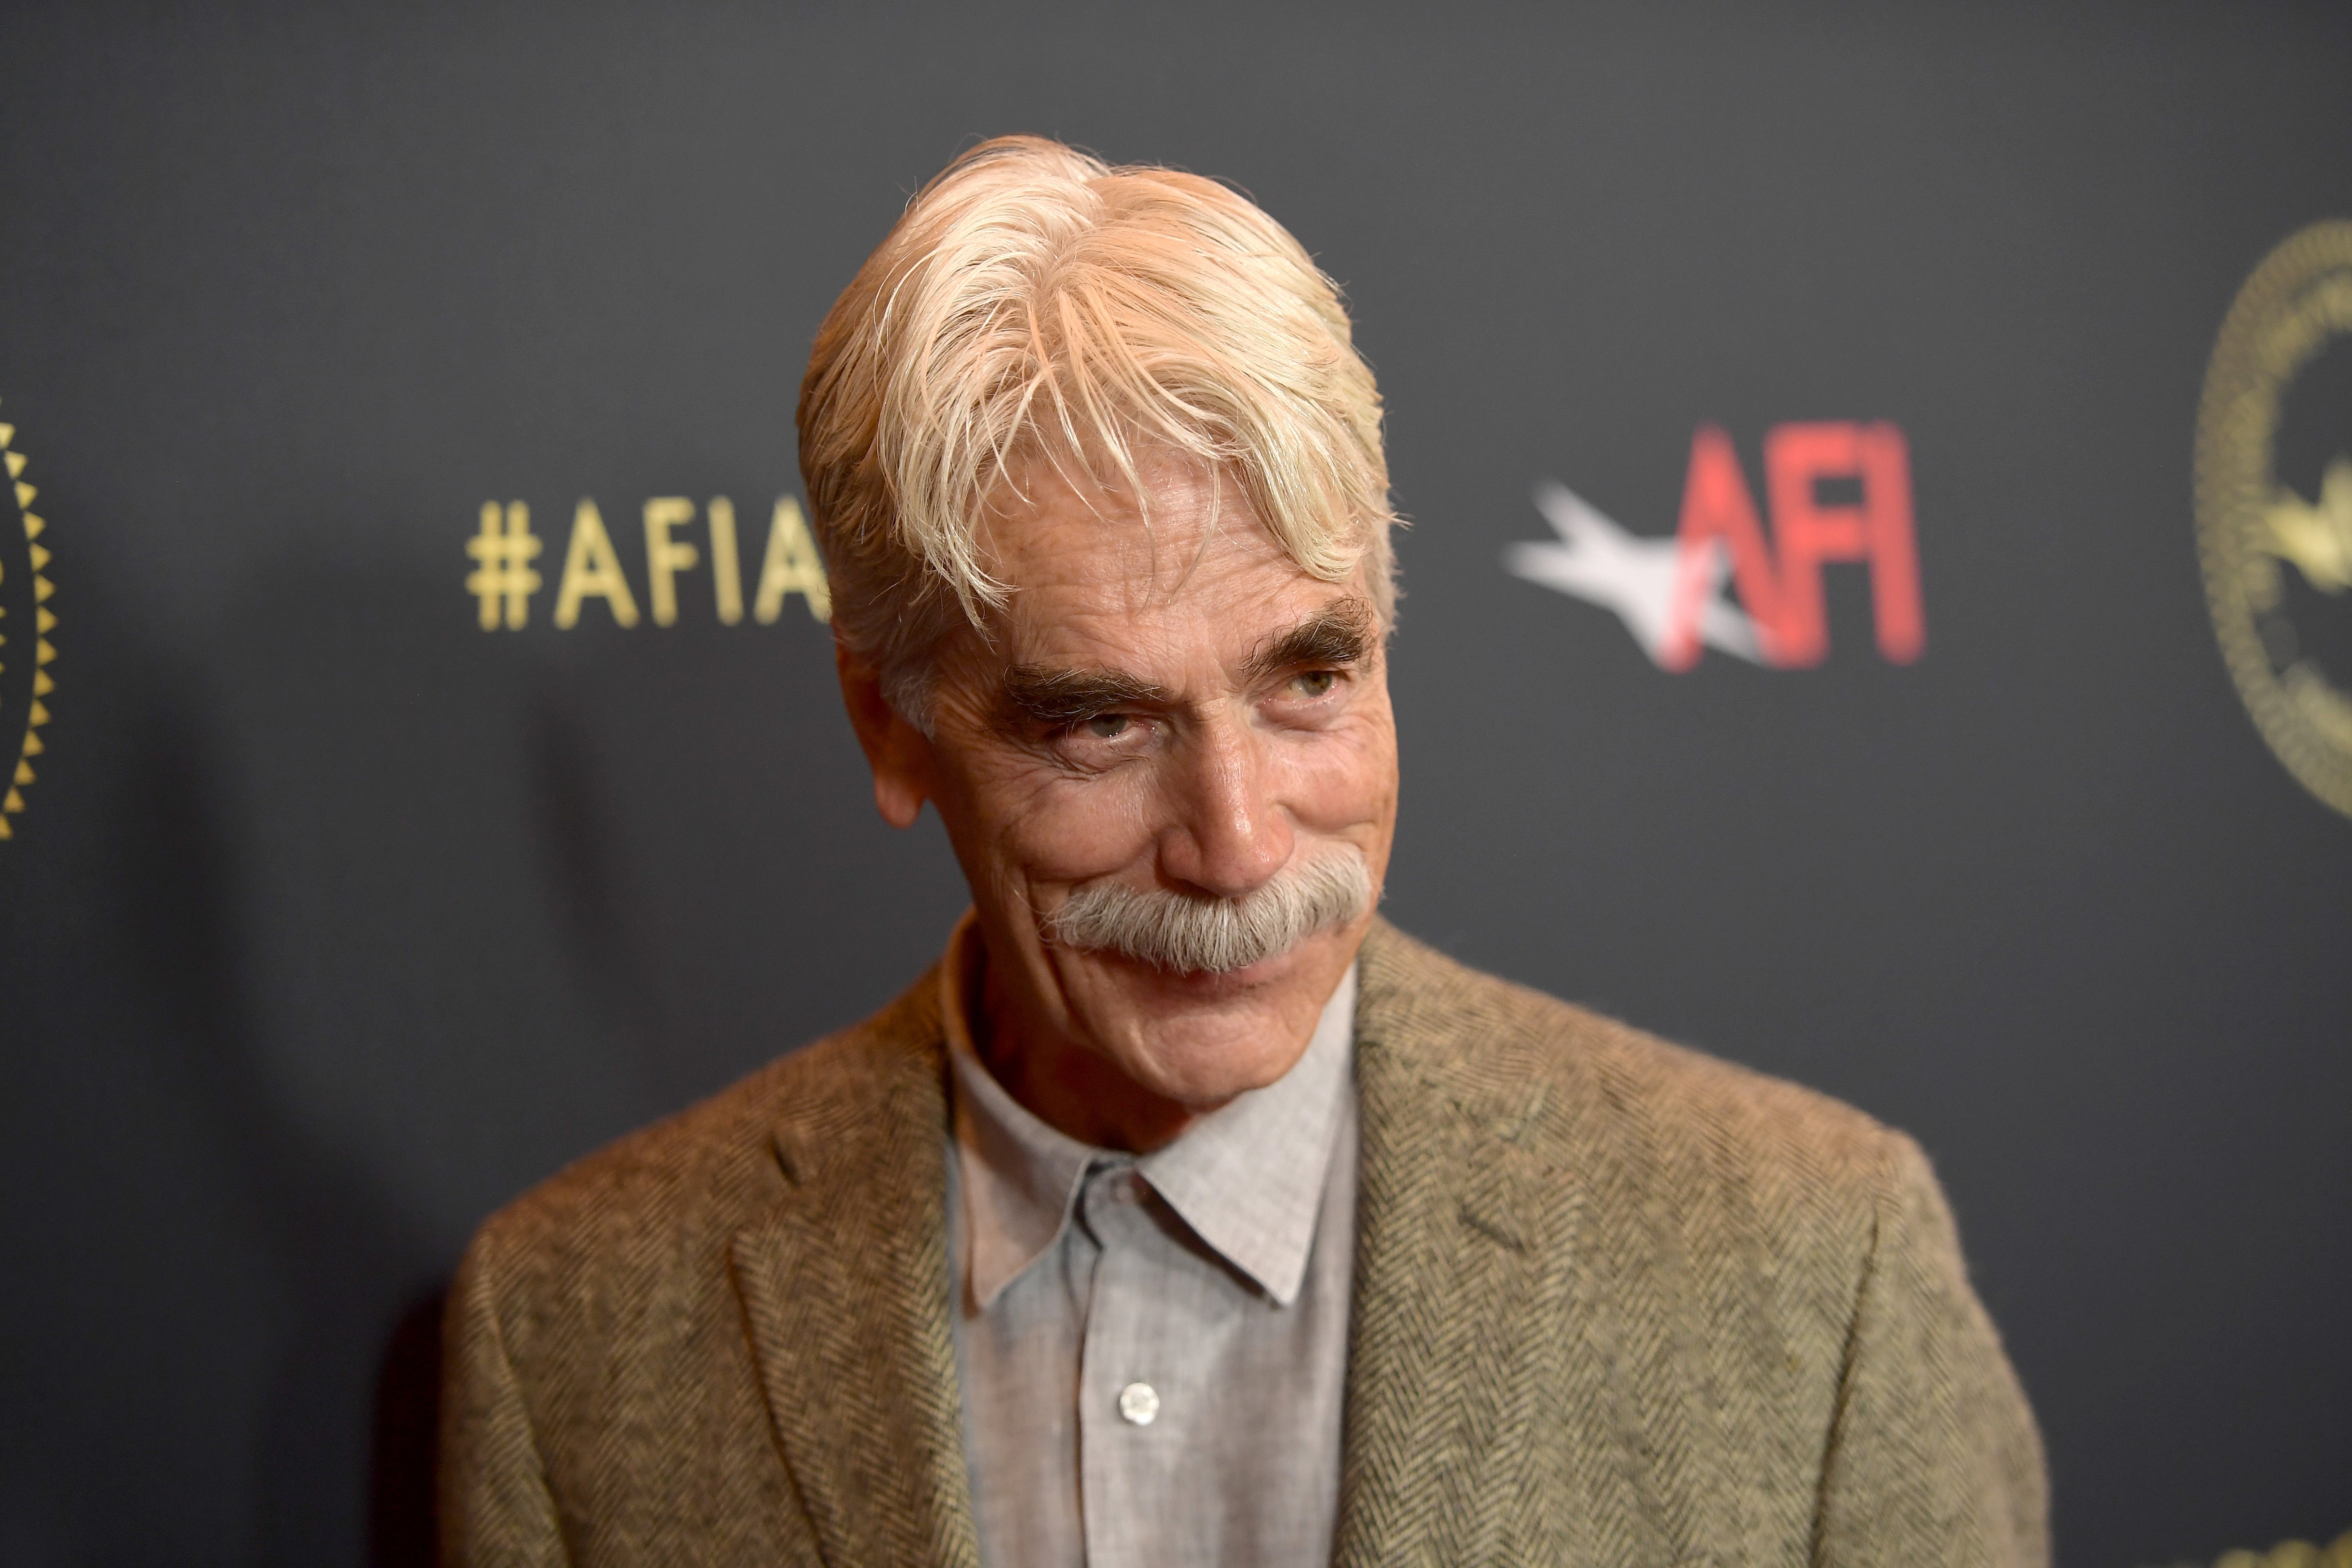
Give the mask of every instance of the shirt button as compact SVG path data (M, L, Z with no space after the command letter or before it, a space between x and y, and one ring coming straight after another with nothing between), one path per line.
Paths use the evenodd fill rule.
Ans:
M1118 1412L1127 1422L1139 1426L1150 1425L1155 1419L1160 1407L1160 1397L1149 1384L1135 1381L1125 1386L1118 1396Z
M1119 1179L1113 1189L1118 1202L1130 1205L1140 1203L1142 1195L1142 1184L1140 1177L1129 1173Z

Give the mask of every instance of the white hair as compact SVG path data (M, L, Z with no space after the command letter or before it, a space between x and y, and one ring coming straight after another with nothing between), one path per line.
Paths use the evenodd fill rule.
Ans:
M927 724L929 659L942 636L1004 604L1008 587L990 574L977 534L982 510L1014 486L1013 466L1038 457L1131 492L1150 526L1140 457L1161 449L1236 481L1260 521L1301 569L1332 583L1360 570L1383 629L1393 616L1391 524L1379 395L1335 288L1295 238L1240 193L1205 178L1154 166L1117 167L1046 139L1008 136L971 148L922 189L834 306L817 334L798 405L799 461L831 583L836 636L881 676L885 693L903 715Z

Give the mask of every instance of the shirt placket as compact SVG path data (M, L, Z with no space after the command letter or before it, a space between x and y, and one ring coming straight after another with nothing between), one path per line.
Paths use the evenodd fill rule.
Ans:
M1167 1559L1153 1544L1169 1432L1161 1419L1175 1369L1159 1363L1170 1352L1168 1335L1156 1325L1165 1288L1153 1252L1151 1222L1142 1210L1146 1192L1129 1160L1098 1160L1085 1179L1079 1218L1100 1248L1087 1314L1079 1383L1080 1468L1084 1535L1088 1568L1112 1568Z

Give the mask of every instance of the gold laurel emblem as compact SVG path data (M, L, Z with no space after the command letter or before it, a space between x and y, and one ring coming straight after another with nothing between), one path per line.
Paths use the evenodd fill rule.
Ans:
M2297 233L2263 260L2242 289L2225 319L2204 385L2196 442L2195 492L2200 561L2211 616L2229 670L2262 735L2293 775L2323 802L2352 816L2352 701L2340 683L2351 672L2324 668L2316 647L2341 640L2352 621L2352 423L2335 435L2337 445L2309 494L2282 480L2277 471L2279 432L2300 378L2332 344L2352 338L2352 222L2330 220Z
M53 555L42 540L47 524L30 509L38 491L25 477L28 459L16 446L16 426L0 421L0 459L5 461L21 522L22 553L12 549L16 530L0 531L0 736L15 731L19 737L12 773L0 797L0 841L15 837L13 817L26 811L25 791L37 781L33 760L46 750L38 731L51 719L47 701L56 688L49 668L58 657L52 639L58 621L50 603L55 588L47 574Z
M2230 1552L2216 1561L2212 1568L2352 1568L2352 1531L2347 1531L2327 1546L2319 1546L2299 1540L2281 1542L2266 1552L2246 1550Z

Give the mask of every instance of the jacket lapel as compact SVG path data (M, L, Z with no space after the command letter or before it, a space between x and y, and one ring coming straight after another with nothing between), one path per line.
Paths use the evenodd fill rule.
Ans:
M946 1118L934 976L870 1027L883 1037L852 1045L871 1073L846 1074L813 1103L794 1107L776 1135L775 1151L787 1180L778 1206L738 1233L731 1253L735 1278L776 1439L829 1564L929 1563L980 1568L961 1430L960 1396L949 1321L944 1153Z
M1380 922L1362 947L1356 1058L1362 1121L1356 1271L1336 1561L1342 1564L1508 1561L1562 1538L1528 1512L1579 1489L1575 1477L1534 1477L1539 1434L1555 1429L1564 1415L1554 1404L1578 1382L1558 1329L1573 1270L1563 1266L1579 1226L1577 1194L1545 1161L1534 1131L1547 1110L1542 1078L1501 1070L1492 1043L1464 1040L1465 1025L1424 973L1433 957Z
M1612 1370L1644 1335L1616 1302L1580 1176L1556 1167L1591 1108L1546 1103L1559 1077L1515 1069L1512 1047L1473 1037L1436 972L1444 963L1378 921L1362 948L1356 1053L1362 1130L1354 1285L1336 1562L1341 1564L1498 1561L1538 1555L1659 1560L1638 1412L1626 1411ZM828 1564L929 1563L980 1568L950 1323L945 1203L947 1114L935 984L929 976L847 1048L824 1092L788 1111L774 1145L785 1178L777 1205L736 1235L731 1263L775 1436ZM1570 1473L1537 1475L1565 1424L1580 1432Z

